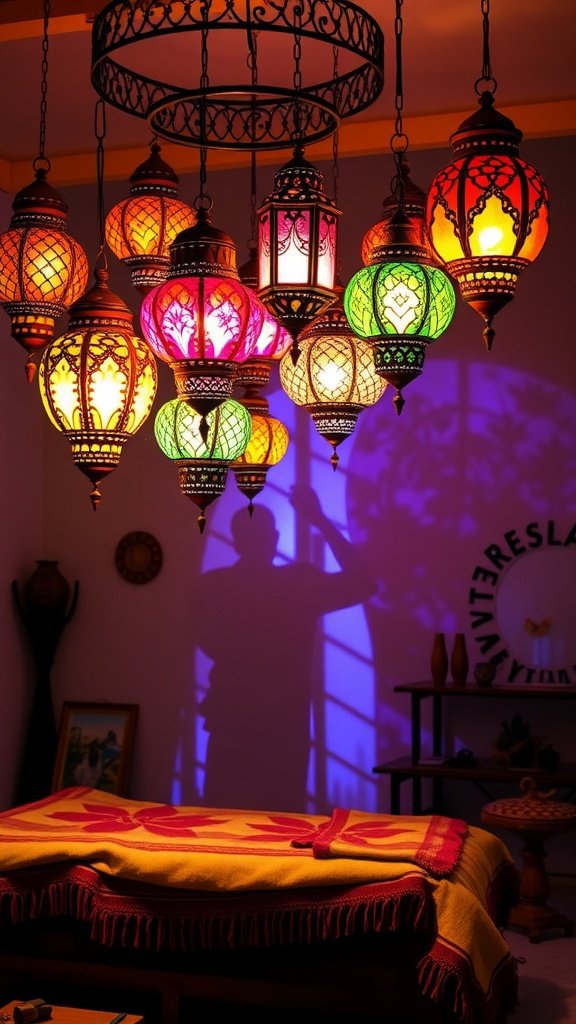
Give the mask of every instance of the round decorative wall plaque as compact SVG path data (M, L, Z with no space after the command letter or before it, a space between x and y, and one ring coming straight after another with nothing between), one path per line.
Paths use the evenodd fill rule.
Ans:
M162 548L154 536L144 531L134 531L125 535L118 543L115 554L115 562L117 570L123 578L132 583L139 584L147 583L156 577L161 569L163 558Z

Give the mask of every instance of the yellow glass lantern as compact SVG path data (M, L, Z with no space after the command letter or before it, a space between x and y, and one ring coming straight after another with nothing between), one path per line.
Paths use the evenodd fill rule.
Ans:
M91 501L95 511L101 499L99 484L102 478L117 466L126 440L137 432L150 413L157 389L157 371L155 359L145 342L134 334L132 313L122 300L109 289L107 270L99 269L95 271L96 285L71 308L68 331L49 345L42 357L39 373L39 385L43 404L51 422L69 440L75 465L92 481Z

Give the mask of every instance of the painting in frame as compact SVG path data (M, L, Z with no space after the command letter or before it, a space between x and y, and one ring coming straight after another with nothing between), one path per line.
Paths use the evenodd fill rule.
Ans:
M127 789L132 760L139 705L104 702L70 702L63 702L51 788L52 792L75 786L87 786L123 796L127 795Z

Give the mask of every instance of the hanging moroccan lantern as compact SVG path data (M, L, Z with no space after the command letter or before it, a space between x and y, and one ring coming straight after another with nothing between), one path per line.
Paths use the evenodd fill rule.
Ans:
M362 410L378 401L385 389L387 383L375 371L371 346L353 333L347 321L342 305L340 286L339 293L330 306L309 324L300 336L300 355L295 363L289 351L285 354L280 363L280 379L282 387L295 404L304 407L311 415L319 434L327 440L332 447L331 463L336 470L339 460L336 449L341 442L351 435Z
M35 180L17 193L13 203L13 213L8 230L0 234L0 303L11 318L11 335L29 354L25 369L29 383L33 380L36 370L33 357L41 352L53 338L56 319L64 313L85 291L88 280L88 262L84 250L67 231L67 205L57 191L48 183L45 168L41 166L36 172Z
M304 157L302 146L296 145L293 158L276 172L273 190L258 209L259 296L270 311L286 328L294 339L294 358L298 352L298 337L303 327L331 303L334 297L337 245L337 226L340 212L324 191L324 179L322 173Z
M404 405L402 389L422 372L427 346L447 329L455 312L455 292L448 275L433 262L429 248L425 243L422 219L408 216L401 205L392 218L380 226L378 243L372 250L369 264L356 273L347 285L344 296L344 307L348 323L356 335L367 340L372 345L375 369L387 382L396 388L394 403L397 413L401 412Z
M196 225L180 233L171 245L171 267L166 281L149 292L143 300L140 315L143 334L155 354L169 365L174 375L178 395L187 399L203 417L220 402L231 397L236 366L251 355L264 323L265 309L258 297L241 283L236 267L236 248L230 236L211 225L208 209L199 208Z
M154 141L149 158L139 165L130 177L130 196L116 204L107 215L105 223L105 233L106 241L111 250L130 270L133 284L143 295L166 279L170 266L170 256L169 247L179 233L194 224L196 220L195 211L178 197L178 177L170 165L162 159L160 145Z
M538 256L547 238L549 226L549 202L547 188L540 174L519 156L519 143L523 136L513 122L493 108L493 94L484 90L479 99L480 109L460 125L450 138L455 159L436 175L429 190L427 202L427 227L431 243L438 258L457 281L462 299L480 314L485 322L483 335L487 350L491 349L494 333L491 322L496 313L513 298L520 273Z
M157 389L157 370L154 358L144 341L134 334L132 314L123 301L108 288L107 270L96 269L96 284L71 308L68 331L50 344L43 354L39 371L39 386L43 404L51 422L69 440L75 465L87 476L93 486L90 496L95 511L101 499L99 484L103 477L117 466L126 440L137 432L150 413Z
M199 530L203 533L206 521L204 513L207 506L223 493L230 463L239 457L245 449L251 434L251 420L249 412L236 400L228 398L206 414L207 434L205 438L201 430L202 417L185 399L178 397L164 404L156 415L154 429L156 440L162 452L178 466L180 491L192 500L200 510L197 519Z

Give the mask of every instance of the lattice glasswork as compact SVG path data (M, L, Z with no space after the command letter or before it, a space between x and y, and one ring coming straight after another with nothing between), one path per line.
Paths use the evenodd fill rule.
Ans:
M250 413L235 399L227 399L203 417L183 398L175 398L164 404L156 415L154 426L155 438L162 452L178 465L180 491L195 503L200 511L197 519L200 531L204 531L205 521L204 511L224 490L230 463L242 455L250 438L252 427Z
M332 446L331 464L336 468L339 460L335 448L353 432L359 415L362 410L378 401L385 389L386 383L375 371L372 348L366 341L354 335L347 321L339 297L327 310L318 316L299 337L300 355L294 362L289 351L280 361L280 381L284 390L295 404L302 406L309 412L318 431Z
M519 274L537 257L547 239L549 224L549 202L547 188L539 172L519 157L519 145L522 135L510 119L493 109L493 95L487 91L480 96L480 110L463 122L450 138L456 158L436 175L428 192L426 218L430 241L439 259L457 281L463 300L480 313L485 322L484 338L487 349L491 349L494 333L491 325L494 315L513 298Z
M95 286L71 308L68 331L49 345L43 353L39 371L39 388L43 404L51 422L69 440L75 465L92 481L91 499L94 510L98 507L101 496L98 485L103 477L117 466L125 441L138 431L150 413L157 389L157 369L154 357L143 340L134 334L132 314L122 300L107 288L107 271L97 269Z
M169 247L179 232L193 225L196 219L195 211L178 197L178 177L170 166L160 157L160 146L153 142L149 158L137 167L131 177L130 196L116 204L107 215L105 222L105 238L112 252L129 267L133 284L143 295L167 278L170 265Z
M348 321L354 332L361 337L370 340L387 336L400 337L419 337L431 341L439 337L451 323L455 309L455 296L454 289L447 275L440 269L430 265L407 262L387 262L364 267L351 279L345 291L344 306Z
M32 356L39 354L53 338L55 322L84 292L88 279L88 262L83 248L67 231L67 206L57 191L50 186L46 179L46 170L38 169L34 182L24 188L15 196L9 229L0 235L0 303L11 318L11 335L30 354L25 370L31 382L37 369Z

